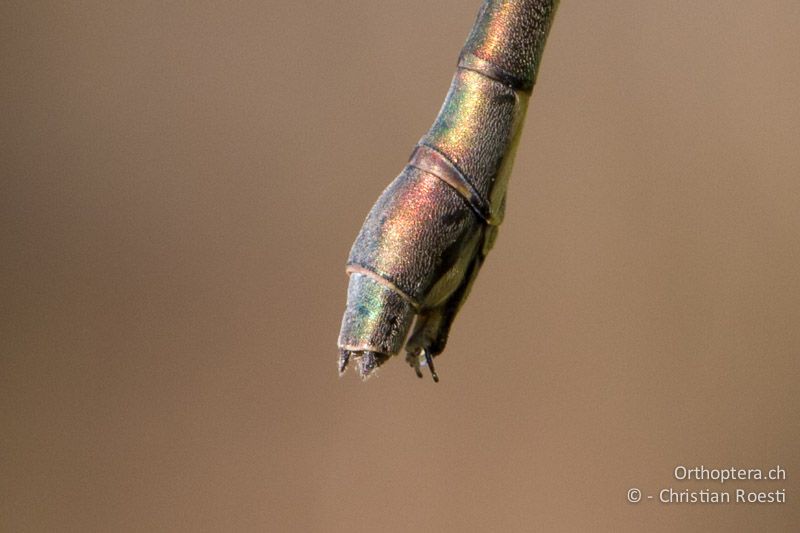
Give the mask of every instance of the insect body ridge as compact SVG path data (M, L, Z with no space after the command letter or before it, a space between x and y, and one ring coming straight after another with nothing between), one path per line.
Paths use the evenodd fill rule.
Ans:
M349 255L347 271L350 276L347 303L339 338L339 373L343 373L352 361L364 379L391 357L405 349L407 361L421 377L420 366L426 364L437 381L432 359L444 350L450 327L493 243L504 214L506 188L531 89L555 8L553 0L486 0L460 56L457 70L443 105L431 129L423 136L401 174L387 187L369 213Z

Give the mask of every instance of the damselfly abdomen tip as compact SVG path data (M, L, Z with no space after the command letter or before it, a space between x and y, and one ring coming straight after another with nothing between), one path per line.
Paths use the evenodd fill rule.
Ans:
M435 382L438 378L432 360L444 350L452 322L468 294L473 281L492 246L504 214L507 185L522 124L555 8L555 0L488 0L483 3L474 26L459 57L458 67L445 101L433 126L413 150L409 163L378 199L368 216L350 252L347 267L349 282L347 304L339 337L339 373L343 373L351 363L365 379L390 358L405 350L407 361L421 377L420 365L428 367Z

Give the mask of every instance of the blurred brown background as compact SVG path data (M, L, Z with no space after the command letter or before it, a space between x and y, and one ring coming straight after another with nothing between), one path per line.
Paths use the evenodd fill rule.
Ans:
M798 2L562 2L548 43L511 184L506 222L437 366L443 382L420 381L397 359L366 383L336 374L336 340L345 298L344 260L369 206L397 173L439 109L479 2L407 0L403 2L3 2L0 8L0 190L2 314L0 337L0 531L479 531L792 530L800 520L800 401L798 397L800 334L800 55ZM786 505L670 505L626 502L629 487L652 493L667 488L787 490ZM671 472L678 465L786 467L785 482L679 482Z

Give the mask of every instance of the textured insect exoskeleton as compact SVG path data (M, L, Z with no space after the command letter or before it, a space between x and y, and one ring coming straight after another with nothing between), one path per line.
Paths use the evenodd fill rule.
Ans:
M552 0L485 1L460 56L458 67L445 101L435 123L414 150L407 166L382 194L367 217L349 255L347 270L349 277L347 304L339 337L339 373L343 373L351 360L356 362L362 378L405 348L407 361L421 377L420 365L427 365L438 382L431 359L443 351L453 319L468 294L473 281L493 243L504 213L507 185L516 146L545 41L556 8Z

